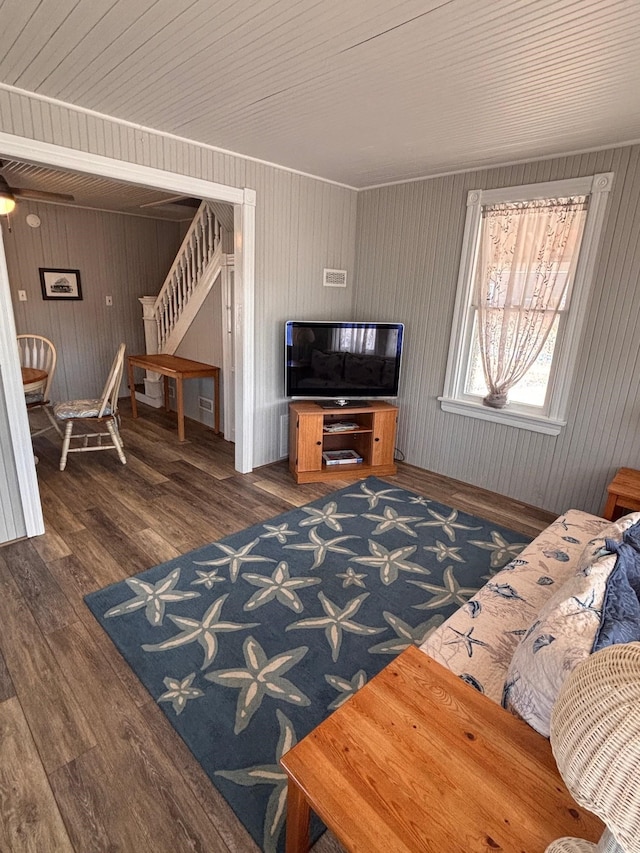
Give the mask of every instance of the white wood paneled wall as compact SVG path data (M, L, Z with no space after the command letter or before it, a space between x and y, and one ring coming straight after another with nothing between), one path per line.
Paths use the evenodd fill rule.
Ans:
M607 483L618 466L640 467L640 146L455 175L361 192L358 210L356 311L358 316L406 322L405 356L400 393L399 445L410 463L558 512L573 506L598 513L602 511ZM473 187L492 188L587 175L607 171L615 172L575 381L570 400L568 424L557 438L442 412L436 397L442 395L465 213L466 192Z
M255 188L257 195L256 220L255 381L254 467L278 459L279 420L288 408L284 399L284 320L294 318L338 319L352 316L352 286L344 290L321 286L324 267L354 270L357 193L352 190L159 133L145 131L137 127L16 92L0 89L0 126L4 132L233 186Z
M97 396L100 392L119 343L124 340L129 354L145 351L141 307L137 297L157 294L180 245L181 228L178 223L42 203L19 201L11 220L11 232L4 226L4 240L17 332L41 334L53 340L58 352L58 362L50 397L55 401ZM82 301L42 300L39 267L80 269ZM42 222L38 229L25 224L28 213L36 213ZM26 291L27 302L18 301L17 290ZM113 306L106 306L106 295L112 296ZM121 393L127 393L124 379Z
M2 372L2 364L0 364L0 512L0 543L23 537L26 533L26 527L20 497L20 490L16 466L14 459L14 451L9 430Z

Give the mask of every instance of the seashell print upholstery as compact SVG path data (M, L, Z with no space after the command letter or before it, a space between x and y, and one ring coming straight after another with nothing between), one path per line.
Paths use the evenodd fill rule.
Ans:
M534 621L540 610L560 586L575 573L585 548L592 552L602 546L596 540L612 524L600 517L575 509L570 509L544 530L513 560L501 571L487 579L487 583L465 604L431 634L419 648L496 702L502 702L508 668L518 645Z

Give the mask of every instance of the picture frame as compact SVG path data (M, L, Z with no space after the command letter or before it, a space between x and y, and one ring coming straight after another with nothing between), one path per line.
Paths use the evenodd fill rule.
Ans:
M59 299L74 300L82 300L82 295L80 273L79 269L43 268L39 268L40 277L42 292L42 298L45 300Z

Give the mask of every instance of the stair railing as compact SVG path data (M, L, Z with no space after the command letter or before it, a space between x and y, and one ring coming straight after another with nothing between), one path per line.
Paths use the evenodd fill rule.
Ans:
M153 312L158 334L158 351L162 352L168 339L221 240L221 225L205 200L200 206L185 236L177 255L154 304Z

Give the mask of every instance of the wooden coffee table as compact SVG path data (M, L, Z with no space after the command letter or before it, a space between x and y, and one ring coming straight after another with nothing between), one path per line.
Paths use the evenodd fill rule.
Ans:
M542 853L551 840L568 835L596 841L603 832L602 822L574 802L559 775L547 740L417 649L411 646L283 757L281 763L288 775L287 853L302 853L309 848L308 826L311 807L351 853L426 853L469 853L493 851L508 853Z

